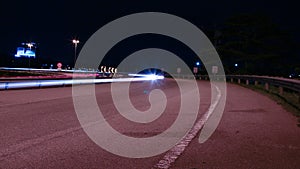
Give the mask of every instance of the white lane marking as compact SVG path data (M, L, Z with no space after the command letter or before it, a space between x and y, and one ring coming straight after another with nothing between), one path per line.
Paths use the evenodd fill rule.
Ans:
M183 153L186 148L190 143L192 140L202 128L203 127L205 123L211 115L219 102L221 97L221 93L217 86L213 86L217 89L218 92L216 100L211 104L207 112L203 115L201 119L198 120L195 124L189 131L185 137L171 149L167 152L163 158L156 164L151 168L154 169L168 169L171 165L171 164L175 162L175 160L179 158L179 156Z

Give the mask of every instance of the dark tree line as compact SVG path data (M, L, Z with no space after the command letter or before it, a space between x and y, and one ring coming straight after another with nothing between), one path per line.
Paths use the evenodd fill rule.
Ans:
M211 39L215 44L225 68L226 72L232 74L251 74L262 75L285 76L291 73L299 71L300 63L296 43L292 40L292 36L287 31L283 31L280 26L275 24L269 17L261 14L246 14L230 17L222 27L219 32L215 32L211 37Z

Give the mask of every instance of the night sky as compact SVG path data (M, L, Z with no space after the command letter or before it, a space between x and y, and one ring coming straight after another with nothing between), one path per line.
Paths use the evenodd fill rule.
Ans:
M286 1L275 2L271 1L267 2L258 0L246 1L175 1L132 1L128 2L120 1L96 1L92 2L88 1L39 1L31 0L27 1L0 1L0 19L1 23L0 30L0 53L14 54L18 45L22 42L30 41L39 43L40 57L45 58L49 58L66 63L71 63L74 55L74 47L71 41L74 38L79 38L80 42L78 50L82 47L85 41L97 30L107 23L122 16L139 12L163 12L173 14L186 19L201 28L211 28L222 23L230 16L243 13L258 12L263 13L271 17L275 23L279 24L281 28L286 30L291 33L299 43L299 36L298 30L300 30L298 14L299 9L297 5Z

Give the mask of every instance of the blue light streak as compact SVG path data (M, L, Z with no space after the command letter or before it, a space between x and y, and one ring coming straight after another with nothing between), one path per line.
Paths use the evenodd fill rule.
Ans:
M17 89L33 88L50 87L59 87L71 85L76 85L95 84L106 83L125 82L145 81L149 81L153 80L153 76L145 76L147 77L127 78L122 78L102 79L79 79L59 80L35 80L19 82L4 82L0 83L0 90ZM161 79L161 77L157 77L154 79Z

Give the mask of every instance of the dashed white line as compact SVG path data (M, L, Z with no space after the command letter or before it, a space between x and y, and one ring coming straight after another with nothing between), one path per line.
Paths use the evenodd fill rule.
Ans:
M175 162L175 160L179 158L179 156L183 153L186 148L190 143L192 140L203 127L205 123L211 115L219 102L221 97L221 93L219 89L215 86L218 92L217 98L216 99L210 106L207 112L203 115L201 119L198 120L195 124L189 131L187 135L178 143L166 153L164 157L156 164L151 168L154 169L168 169L171 165L171 164Z

